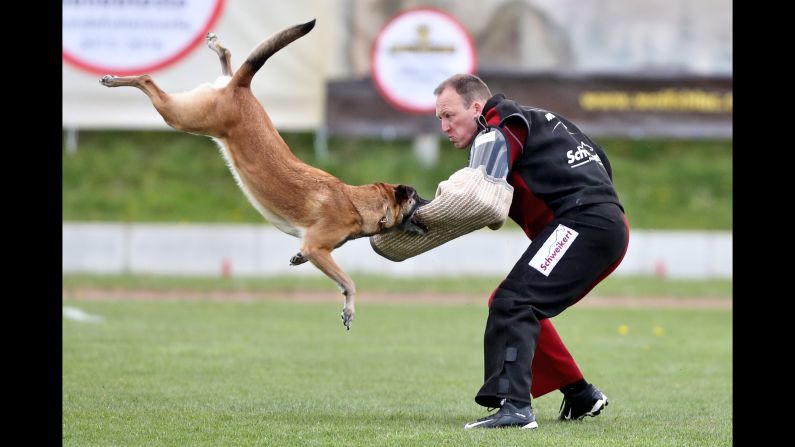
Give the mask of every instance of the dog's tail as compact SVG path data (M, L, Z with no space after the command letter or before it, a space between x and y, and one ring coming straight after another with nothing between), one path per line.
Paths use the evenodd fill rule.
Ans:
M261 68L268 58L287 45L297 39L303 36L313 29L316 20L314 19L306 23L293 26L276 33L258 45L249 55L247 59L235 73L230 84L245 87L250 87L251 81L256 72Z

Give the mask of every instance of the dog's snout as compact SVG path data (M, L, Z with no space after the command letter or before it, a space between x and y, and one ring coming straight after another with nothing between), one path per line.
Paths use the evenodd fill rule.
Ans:
M420 196L418 192L414 191L413 196L413 200L414 204L411 208L412 215L414 211L415 211L420 207L426 205L430 203L430 201L425 199Z

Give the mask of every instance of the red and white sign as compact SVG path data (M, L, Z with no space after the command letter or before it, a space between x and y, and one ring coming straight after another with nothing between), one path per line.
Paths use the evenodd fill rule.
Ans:
M431 8L416 8L401 12L389 20L376 37L371 54L371 66L376 87L383 97L394 107L409 113L423 113L435 112L435 96L432 91L443 81L455 73L474 73L477 66L475 44L470 34L463 25L446 12Z
M62 48L64 60L84 70L97 74L131 75L148 73L165 67L186 56L193 48L204 42L205 36L218 19L224 5L224 0L64 0L62 10Z

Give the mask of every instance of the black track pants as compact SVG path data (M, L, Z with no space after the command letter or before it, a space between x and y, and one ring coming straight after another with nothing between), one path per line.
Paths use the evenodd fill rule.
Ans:
M502 397L526 403L530 401L531 365L540 329L538 320L554 317L576 302L604 277L606 271L624 256L628 242L628 230L623 212L616 204L604 203L579 207L552 220L537 236L496 291L489 311L484 338L484 383L474 399L478 404L488 407L498 407Z

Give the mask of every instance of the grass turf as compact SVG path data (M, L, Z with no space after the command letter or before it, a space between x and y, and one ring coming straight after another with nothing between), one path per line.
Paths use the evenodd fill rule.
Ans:
M78 151L71 155L63 146L63 220L181 222L243 222L262 223L263 219L248 202L235 183L216 146L209 138L177 132L147 131L80 131ZM636 229L685 229L732 230L732 140L619 139L602 138L596 140L606 151L613 167L615 185L632 227ZM442 142L438 164L432 167L422 166L411 154L411 142L407 140L386 141L369 139L333 138L329 140L329 159L316 158L313 149L313 135L304 133L283 133L284 139L296 155L307 163L329 172L347 183L356 185L377 182L412 184L427 199L433 198L437 185L466 164L466 151L455 150L449 142ZM505 227L519 228L510 220Z
M68 274L63 277L63 287L68 289L85 288L168 290L178 289L200 291L276 291L283 292L306 291L319 292L328 291L330 296L335 295L335 286L327 277L320 275L315 276L235 277L226 278L214 277L135 275L110 275ZM731 279L690 280L636 276L609 276L591 291L589 295L645 297L649 296L686 297L708 297L731 298L733 284ZM404 278L385 276L352 274L359 293L378 292L406 292L463 293L489 295L502 279L501 277L488 277L468 276L464 277Z
M555 392L533 401L540 428L532 432L516 430L462 430L462 424L486 414L472 399L482 380L482 334L487 311L485 305L360 303L357 307L357 318L350 333L344 330L339 317L340 304L267 301L226 303L199 301L186 302L68 301L63 303L105 318L97 324L63 320L63 445L103 445L280 445L346 446L511 445L667 446L732 444L732 340L731 311L682 309L569 309L553 321L587 377L610 397L610 404L602 415L572 424L555 421L561 395ZM617 329L623 325L629 329L623 336Z

